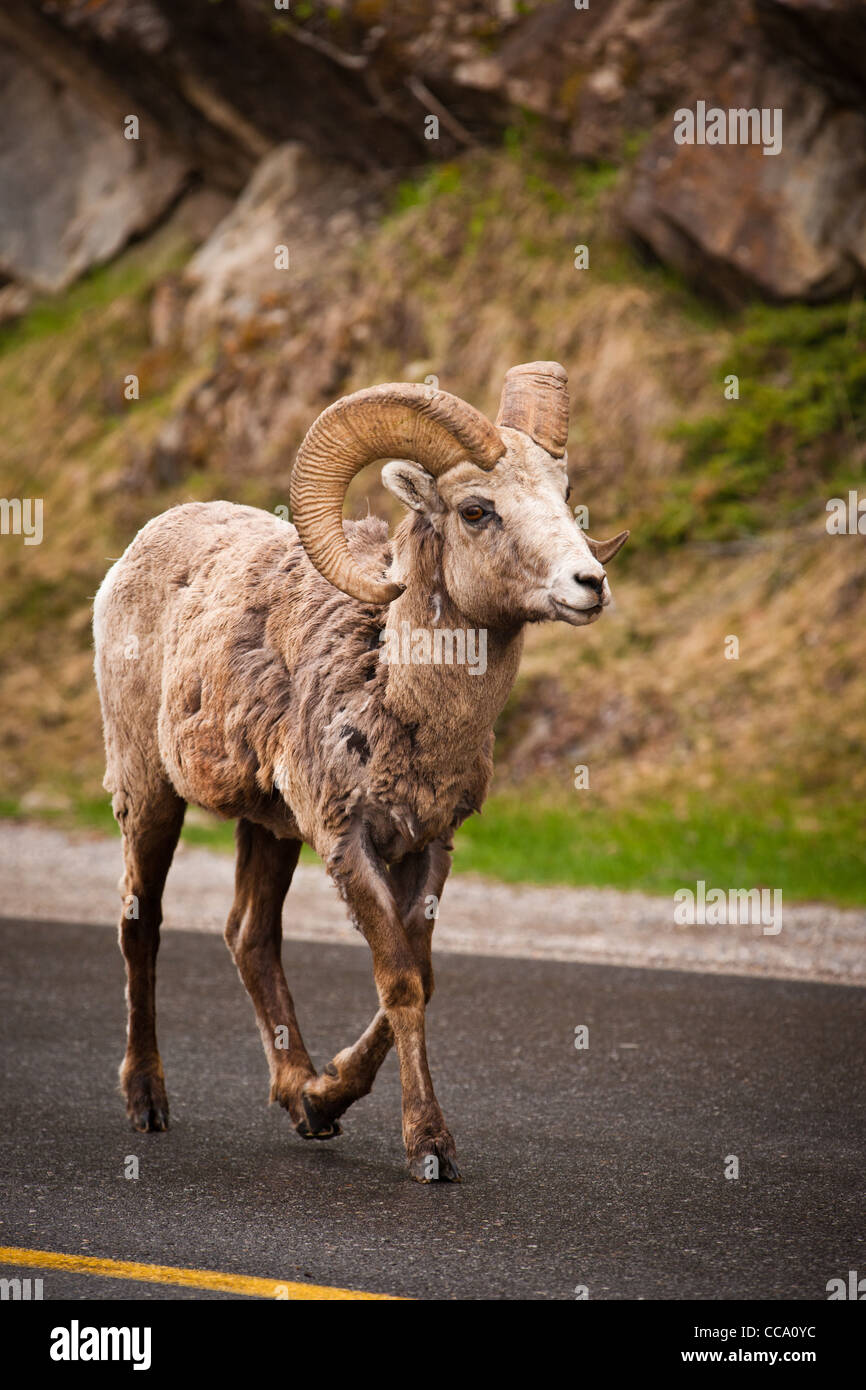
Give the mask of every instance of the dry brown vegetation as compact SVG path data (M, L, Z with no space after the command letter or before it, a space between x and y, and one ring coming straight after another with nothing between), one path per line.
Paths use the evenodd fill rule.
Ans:
M569 447L575 501L588 504L594 535L631 527L635 541L611 567L617 609L589 632L546 626L530 631L523 672L501 723L499 786L539 786L556 802L569 799L574 764L591 766L594 804L615 811L664 799L684 813L696 796L725 805L786 807L798 828L816 839L866 790L864 537L826 535L823 503L843 481L863 474L858 435L828 432L821 450L805 455L796 436L772 441L778 460L754 481L740 522L721 507L723 472L687 467L688 444L674 430L724 410L749 412L756 387L787 380L781 358L761 383L741 375L739 402L723 401L724 363L739 350L742 319L704 305L662 270L641 266L610 222L607 169L574 173L525 160L519 148L435 167L425 179L386 196L387 210L350 241L332 228L296 284L264 296L242 322L228 316L186 342L180 327L186 295L182 272L192 248L174 222L56 302L39 306L0 342L1 495L45 498L45 541L37 548L3 537L0 715L7 809L85 804L101 797L102 755L89 635L90 600L109 562L152 514L183 499L225 497L271 508L286 503L293 452L317 411L338 395L379 380L439 378L439 384L491 412L508 365L536 357L561 359L571 375L573 429ZM350 510L388 509L372 470L350 493ZM140 401L123 400L123 378L133 371L141 380ZM672 498L702 524L672 527ZM573 247L590 246L590 269L574 269ZM725 660L725 638L739 638L739 661ZM864 353L858 320L850 351Z

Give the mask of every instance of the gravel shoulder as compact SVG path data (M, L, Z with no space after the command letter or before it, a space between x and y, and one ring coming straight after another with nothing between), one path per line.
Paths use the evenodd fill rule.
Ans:
M456 874L445 889L435 938L438 949L462 953L624 965L866 985L866 910L842 910L825 904L784 905L779 935L764 935L760 926L675 926L673 899L607 889L512 885ZM118 882L122 866L120 840L33 825L0 822L0 912L4 917L104 925L115 920L119 910ZM221 933L233 895L233 860L226 854L180 844L170 873L164 901L165 929ZM346 918L345 909L325 872L317 865L299 865L284 911L284 934L291 939L365 945Z

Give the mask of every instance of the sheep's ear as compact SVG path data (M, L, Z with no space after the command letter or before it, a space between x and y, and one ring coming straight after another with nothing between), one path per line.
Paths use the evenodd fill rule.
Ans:
M591 551L597 560L603 564L613 558L629 538L630 532L626 530L605 541L597 541L588 535L584 535Z
M384 486L403 504L418 512L427 513L442 510L435 480L432 475L415 463L407 460L394 460L384 465L381 475Z

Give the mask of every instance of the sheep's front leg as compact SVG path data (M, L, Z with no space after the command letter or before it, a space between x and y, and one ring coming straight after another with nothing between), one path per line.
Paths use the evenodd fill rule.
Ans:
M425 1002L429 1002L434 985L431 955L433 929L438 905L451 864L449 848L444 842L435 841L422 851L409 855L391 867L389 878L406 934L422 974ZM307 1083L304 1089L304 1104L319 1121L338 1118L355 1102L370 1092L378 1072L394 1041L386 1010L380 1009L359 1039L336 1055L319 1076Z
M330 1068L338 1074L307 1084L304 1097L341 1104L341 1110L370 1089L373 1077L392 1043L398 1052L403 1100L403 1136L412 1176L423 1183L434 1180L459 1181L455 1146L435 1096L426 1055L425 1008L433 986L429 944L434 921L423 913L424 895L419 897L418 886L430 881L430 860L418 855L392 877L360 835L344 851L335 876L353 915L371 949L380 1010L358 1043L336 1058ZM450 862L440 847L434 872L440 890ZM411 897L412 905L402 916Z
M252 1000L270 1071L270 1101L278 1101L289 1113L299 1133L306 1138L329 1138L340 1133L339 1125L329 1123L315 1128L311 1127L301 1099L302 1087L316 1073L304 1044L281 962L282 908L300 853L300 841L279 840L264 828L242 819L238 822L235 897L224 935L244 984Z

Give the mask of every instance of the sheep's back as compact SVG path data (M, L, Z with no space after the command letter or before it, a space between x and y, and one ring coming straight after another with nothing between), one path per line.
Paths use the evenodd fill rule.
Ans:
M379 629L374 611L338 592L314 570L300 544L294 527L263 511L223 502L174 507L144 527L106 578L96 603L97 666L106 719L106 741L111 775L111 746L129 751L131 742L143 758L158 759L164 774L183 798L224 816L252 815L283 834L297 829L281 798L306 800L304 786L277 787L281 770L294 764L322 736L327 720L329 683L335 689L365 677L356 667L370 652L370 631ZM381 567L387 560L387 532L383 522L346 524L350 548L366 563ZM133 661L123 657L133 634L139 654ZM310 686L315 685L314 725L310 721Z

